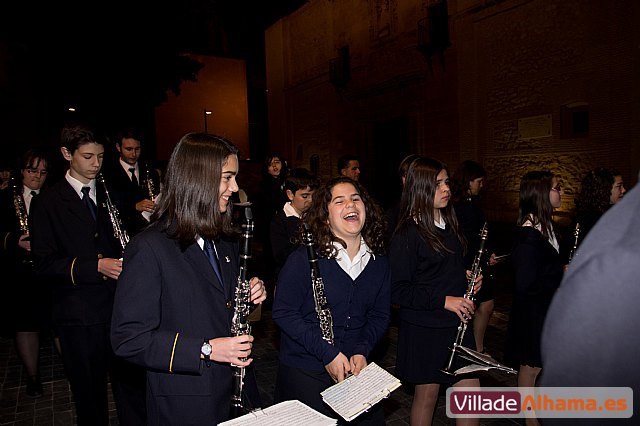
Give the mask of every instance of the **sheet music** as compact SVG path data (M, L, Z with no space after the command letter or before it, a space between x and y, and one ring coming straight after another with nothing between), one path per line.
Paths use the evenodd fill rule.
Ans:
M321 393L324 401L345 420L349 421L355 418L389 395L394 390L398 388L401 384L398 379L376 364L371 363L361 370L358 376L352 376L337 384L332 386Z
M496 369L517 375L517 371L500 363L490 356L462 346L458 346L456 349L460 357L469 361L473 364L460 368L454 374L462 374L470 372L493 369Z
M219 426L275 426L294 425L317 426L332 426L337 425L337 420L328 417L311 408L299 401L295 400L291 400L282 402L261 410L254 411L237 418L219 424Z

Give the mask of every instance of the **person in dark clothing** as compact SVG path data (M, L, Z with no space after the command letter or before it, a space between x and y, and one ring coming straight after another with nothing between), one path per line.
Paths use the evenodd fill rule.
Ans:
M96 184L96 177L101 169L107 139L103 133L85 124L72 123L64 126L61 133L61 153L70 166L65 176L41 195L32 200L30 219L32 254L36 273L48 281L53 290L53 317L55 330L60 342L62 359L75 401L78 425L105 425L109 424L107 386L109 372L120 425L132 425L145 423L144 414L135 400L131 400L126 388L122 386L117 373L122 365L115 359L109 340L110 323L116 282L122 270L122 247L114 235L114 227L105 203L106 195L104 186Z
M160 194L161 184L159 174L148 162L141 162L143 133L140 129L134 126L126 126L118 132L115 138L115 147L119 154L118 158L105 164L103 175L111 188L121 193L124 200L124 207L121 213L124 224L130 237L134 236L148 225L150 217L154 210L156 197Z
M263 269L261 275L268 285L272 285L274 278L274 260L270 240L270 233L269 229L272 218L283 206L288 200L285 193L284 186L285 179L288 175L288 168L286 160L281 156L277 154L270 154L265 159L262 168L262 179L259 184L258 189L258 193L253 196L255 227L255 239L262 249L262 255L261 257Z
M531 171L523 176L520 184L518 229L511 255L515 274L514 285L514 297L509 318L507 358L512 365L519 366L518 377L518 387L534 387L543 367L540 350L541 333L546 314L554 294L562 279L564 263L561 258L559 245L552 217L554 208L560 208L562 191L557 177L548 171ZM527 426L538 424L536 417L526 417Z
M232 364L241 367L249 367L253 335L231 335L231 328L239 269L239 255L238 233L232 226L231 195L239 189L236 180L239 165L237 148L228 140L212 134L190 133L182 137L176 146L167 167L164 192L155 210L151 225L133 238L127 247L124 258L125 266L118 282L113 311L111 341L117 355L147 369L147 397L148 425L192 425L215 424L229 419L232 391ZM250 279L250 303L259 304L266 298L263 281L255 277ZM246 408L259 406L259 401L249 401Z
M484 186L486 171L480 164L472 160L465 160L453 174L451 180L452 200L458 223L467 242L467 247L465 257L465 265L467 269L471 269L475 258L478 254L481 240L480 233L486 221L485 216L478 202L480 194ZM493 280L485 276L481 290L476 295L476 309L473 321L474 334L477 351L485 353L484 342L484 335L494 307ZM484 255L481 263L491 265L496 264L494 252L488 256ZM490 244L485 245L485 251L489 253Z
M385 212L387 220L387 241L390 241L397 225L401 199L401 193L396 200ZM403 189L405 184L407 171L412 161L420 156L416 154L408 154L400 163L398 169L398 175Z
M622 199L626 191L621 173L614 169L602 167L598 167L588 172L581 181L581 189L575 201L576 211L573 222L568 231L572 232L572 236L567 238L573 238L572 243L576 243L576 249L580 246L581 242L604 213L611 207ZM577 224L579 224L577 242L573 233Z
M390 257L392 276L392 302L399 306L399 324L396 375L402 380L416 386L411 411L411 425L430 425L432 420L441 385L466 386L473 387L480 386L477 378L465 376L449 376L440 371L446 363L460 323L470 321L473 316L475 307L472 301L464 296L468 290L468 276L471 271L466 271L463 257L465 241L450 202L449 176L446 165L435 159L421 157L412 161L408 169L402 197L397 229L391 240ZM465 347L476 349L472 330L468 329L462 342ZM456 419L459 424L466 422L478 424L478 419ZM475 287L476 292L482 285L482 275L478 275Z
M47 282L35 274L31 253L29 222L29 213L32 200L39 196L44 187L48 174L49 161L45 153L36 149L30 149L20 159L18 179L11 179L15 183L0 191L0 230L3 243L0 255L2 270L9 276L4 292L3 325L8 327L14 335L16 351L27 375L26 394L33 399L44 395L39 369L40 334L51 330L51 309L50 290Z
M290 255L279 274L271 317L281 330L279 365L275 393L275 402L296 399L329 416L336 416L323 402L320 393L334 383L343 381L349 372L356 375L367 365L367 357L388 328L390 313L390 273L388 260L385 254L384 214L360 184L347 177L337 177L321 186L314 194L312 205L301 219L310 226L317 253L317 262L333 325L330 330L322 329L316 310L311 278L311 269L307 247L300 247ZM370 411L348 424L384 424L384 414L379 405L375 405ZM330 333L334 337L333 344L324 339Z
M307 211L312 202L314 191L319 187L319 180L314 176L305 168L292 169L285 181L285 192L289 200L280 211L279 209L272 219L270 226L270 241L274 258L275 274L277 275L284 264L290 253L294 251L297 246L295 242L295 237L299 232L302 214Z

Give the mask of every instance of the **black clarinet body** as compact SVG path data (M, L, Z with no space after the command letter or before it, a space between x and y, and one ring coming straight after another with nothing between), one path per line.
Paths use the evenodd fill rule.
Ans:
M316 313L319 321L323 339L330 344L334 344L333 324L332 315L326 297L324 283L320 274L317 255L314 241L310 226L303 222L303 241L306 247L311 270L311 277Z
M481 263L482 258L485 252L485 244L488 235L487 222L485 222L483 227L480 232L480 244L471 269L471 275L468 280L468 285L467 290L464 295L464 297L475 302L475 290L476 280L482 272ZM453 375L453 367L458 347L462 346L463 340L469 323L461 320L458 327L456 336L451 348L447 363L441 371L449 375Z
M577 250L578 245L579 241L580 229L580 224L576 222L575 227L573 233L573 243L572 247L568 256L568 263L570 263L573 259Z
M252 255L251 246L253 235L254 223L251 208L246 206L245 211L245 217L242 226L242 233L240 249L240 264L234 300L234 310L232 321L231 332L233 336L249 335L251 331L250 322L248 318L251 310L250 301L251 290L248 275L248 265ZM245 368L237 366L232 364L233 374L233 392L231 400L231 417L234 418L245 414L245 410L242 397L243 395L245 376Z

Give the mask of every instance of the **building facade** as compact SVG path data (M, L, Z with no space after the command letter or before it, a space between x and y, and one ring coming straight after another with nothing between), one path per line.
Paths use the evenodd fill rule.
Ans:
M446 162L452 170L464 159L478 160L489 171L484 202L490 220L513 221L517 214L519 178L528 170L549 169L560 176L566 193L558 216L569 215L584 172L596 166L612 166L621 170L628 187L636 183L640 162L640 85L635 77L640 70L640 4L632 0L417 0L311 0L299 9L271 26L265 33L270 143L272 150L285 153L293 165L314 169L323 180L336 175L336 159L345 152L360 155L362 169L361 180L384 206L400 191L396 170L401 158L410 153L428 155Z

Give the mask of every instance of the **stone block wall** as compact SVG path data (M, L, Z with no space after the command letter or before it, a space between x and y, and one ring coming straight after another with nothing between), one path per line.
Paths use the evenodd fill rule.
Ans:
M628 187L636 183L640 162L640 131L636 123L640 117L640 87L635 77L640 69L640 32L635 24L640 16L639 2L618 0L448 0L450 46L442 52L426 56L420 51L420 24L428 23L436 1L372 0L313 0L266 31L270 140L272 150L283 152L294 166L310 167L310 158L318 157L320 177L326 179L336 174L335 161L346 152L361 156L362 181L384 205L400 193L396 169L401 159L410 152L436 157L448 163L453 170L463 159L473 159L483 164L489 173L484 202L490 220L513 222L517 213L517 194L520 177L528 170L547 169L559 174L566 192L558 217L562 219L570 216L580 179L588 169L602 165L620 168ZM588 132L577 135L567 131L565 105L577 105L588 111ZM336 83L330 71L330 65L348 45L349 80Z

